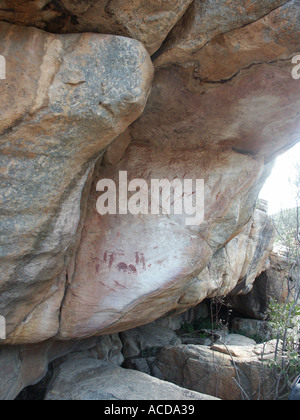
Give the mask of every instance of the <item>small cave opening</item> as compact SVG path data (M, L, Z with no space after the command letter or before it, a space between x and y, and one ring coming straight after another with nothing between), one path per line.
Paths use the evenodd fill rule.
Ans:
M47 392L48 386L53 376L54 370L54 368L53 363L49 363L48 370L46 374L37 384L29 386L23 389L15 399L17 401L43 401L45 398Z

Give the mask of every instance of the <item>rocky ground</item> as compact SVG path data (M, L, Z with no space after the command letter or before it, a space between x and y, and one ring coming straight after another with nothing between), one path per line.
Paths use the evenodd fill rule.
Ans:
M210 400L216 399L233 400L260 400L271 399L274 394L272 387L275 382L267 363L275 358L276 339L258 344L252 339L240 334L230 333L224 329L212 332L202 329L202 334L184 333L182 329L174 331L186 318L190 323L194 316L204 315L206 307L198 307L192 312L179 316L161 320L120 334L100 338L95 342L86 343L86 350L73 351L53 362L46 378L36 386L27 388L19 395L18 399L75 400L112 400L116 399L127 400ZM244 323L251 321L244 319Z

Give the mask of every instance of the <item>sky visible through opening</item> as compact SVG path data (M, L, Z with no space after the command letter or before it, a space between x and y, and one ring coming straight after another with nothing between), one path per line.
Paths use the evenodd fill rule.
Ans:
M297 145L284 154L277 158L272 174L268 179L260 194L260 198L269 201L269 213L270 215L278 213L283 209L292 208L296 207L295 190L289 181L295 177L295 165L300 162L300 142Z

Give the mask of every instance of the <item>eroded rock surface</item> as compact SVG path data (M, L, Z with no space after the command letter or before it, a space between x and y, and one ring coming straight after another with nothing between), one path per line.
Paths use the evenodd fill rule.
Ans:
M137 371L123 369L106 362L85 358L80 358L74 360L70 359L58 367L45 399L50 400L155 400L215 400L215 398L185 389Z
M66 278L66 267L74 250L77 236L80 232L80 221L84 212L91 176L95 163L102 151L142 112L150 90L153 70L149 55L141 44L134 40L108 35L52 35L36 29L31 29L0 23L1 52L7 59L7 79L1 81L1 127L1 188L0 192L1 206L0 214L1 228L0 251L0 314L6 316L8 343L40 342L56 335L58 330L61 303L65 292Z
M1 124L1 249L0 314L7 318L8 343L41 342L55 335L65 340L123 331L147 323L171 311L183 310L216 293L229 293L239 285L235 292L248 291L269 252L271 233L266 226L256 229L256 219L250 223L259 191L271 168L274 157L295 143L299 132L300 83L292 78L291 57L300 51L299 1L258 1L163 1L61 1L0 1L0 19L20 25L1 24L1 54L7 58L7 79L2 81ZM128 180L140 178L149 183L151 179L203 179L205 187L205 221L199 226L186 226L186 215L99 215L96 210L96 183L105 177L118 182L119 171L127 171ZM142 41L152 56L156 70L150 96L153 68L147 52L138 41ZM81 32L102 32L128 36L135 39ZM215 279L215 271L223 274L221 287ZM248 234L250 239L236 238L242 232ZM102 166L98 158L106 151ZM49 33L23 25L46 29Z
M255 319L262 320L266 318L267 312L269 305L272 300L283 303L287 301L287 300L294 301L294 285L296 284L298 276L298 269L297 265L293 265L287 254L287 250L277 244L275 244L272 251L269 256L268 263L261 274L255 281L253 289L248 293L244 295L233 296L231 299L233 306L242 314Z
M266 367L268 360L274 358L276 343L272 341L266 344L257 345L253 340L240 336L228 335L226 346L220 343L212 347L191 345L185 346L168 347L161 350L155 363L156 367L164 379L183 387L202 393L206 393L213 396L226 400L256 400L270 398L273 382L270 371Z
M61 0L57 1L39 0L20 2L16 0L1 0L0 5L0 19L10 22L28 26L35 26L50 32L59 33L67 33L90 32L120 35L136 39L143 43L151 55L157 51L173 27L181 18L193 0L156 0L152 1L144 0L125 1L121 0Z
M274 230L271 220L264 212L257 210L254 217L236 238L231 241L223 248L216 252L212 258L209 252L205 260L203 252L201 261L211 261L198 276L192 275L198 267L191 264L189 277L185 276L185 281L169 286L166 281L171 274L169 266L175 269L184 263L178 259L179 243L165 245L154 244L150 240L148 230L137 231L132 238L132 246L137 243L136 238L139 237L143 252L130 253L127 243L120 233L118 217L112 216L109 234L114 236L110 237L109 242L118 243L119 249L108 253L104 249L98 258L95 252L104 243L94 235L97 230L103 229L100 216L94 211L88 212L96 223L83 229L83 239L87 238L87 242L79 248L77 267L82 267L77 272L67 294L62 313L61 334L70 338L89 336L98 326L107 333L128 329L157 319L157 313L163 315L171 310L181 312L207 298L218 296L225 296L231 293L235 294L246 293L250 291L256 278L261 272L273 246ZM138 224L134 224L134 219L131 215L132 223L127 225L132 229L147 229L147 216L143 216ZM190 262L194 259L198 248L182 248L183 258L187 249L191 250ZM178 235L183 241L183 234L196 236L183 226L181 236L178 229ZM149 244L150 251L156 259L148 260L145 248ZM120 261L126 261L126 270L120 269ZM128 268L131 264L138 268L134 273ZM176 226L174 222L169 226L174 234ZM152 224L157 219L152 215ZM137 262L137 257L146 259ZM89 209L93 209L94 205L88 205ZM182 245L188 244L187 238ZM154 287L154 278L158 285ZM129 231L126 238L131 238ZM117 229L114 234L114 225ZM160 224L160 230L164 225ZM110 279L109 282L102 279Z
M76 356L89 357L118 365L121 365L124 361L122 350L123 346L119 336L116 334L111 336L95 337L81 341L67 341L63 342L52 339L38 344L16 346L2 346L0 349L0 400L14 400L24 388L38 384L46 375L50 363L58 359L62 362L67 355L71 353Z
M206 1L195 1L183 18L176 26L170 34L156 58L156 65L160 67L175 63L180 66L193 66L197 78L207 81L215 81L228 79L241 69L256 63L288 58L298 46L297 34L299 29L299 6L296 1L276 0L265 2L255 2L247 0L238 1L232 0L226 2L210 0ZM285 43L287 35L290 40L289 44Z
M193 302L196 304L206 298L210 298L229 295L232 296L233 308L240 309L234 305L234 301L243 301L256 284L257 278L265 268L269 256L272 250L275 237L275 230L271 219L264 211L256 210L252 220L246 225L238 236L230 241L227 245L216 252L205 269L195 278L193 282L179 302L181 307L190 306Z

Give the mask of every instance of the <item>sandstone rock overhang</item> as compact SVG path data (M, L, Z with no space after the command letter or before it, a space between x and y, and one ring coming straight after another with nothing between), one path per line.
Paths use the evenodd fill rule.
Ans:
M7 79L0 81L1 94L1 223L0 314L7 318L8 344L40 342L54 336L64 339L73 339L122 330L149 322L170 311L184 309L213 294L216 285L210 282L211 264L219 259L226 246L249 225L260 189L270 171L274 158L299 140L300 83L292 77L292 57L300 51L300 3L295 0L242 1L184 0L162 2L134 1L34 1L23 3L5 0L0 3L0 19L17 25L0 23L0 55L7 57ZM102 178L117 179L119 171L127 171L130 178L205 179L205 220L200 227L187 227L181 217L116 215L99 216L96 211L96 182ZM243 271L250 285L255 273ZM151 55L157 71L152 82L153 66L145 47ZM100 155L115 141L101 164ZM223 289L226 294L237 285L232 282ZM110 268L104 256L109 254L114 260ZM261 254L265 259L269 244L267 240ZM117 267L136 267L129 273ZM106 32L110 36L85 32ZM46 32L24 25L44 28Z
M6 59L6 80L1 81L0 127L1 137L1 207L0 212L1 228L0 251L1 266L0 271L0 311L7 320L7 343L39 342L56 335L58 330L60 309L66 286L66 267L74 253L74 247L79 236L91 177L95 163L110 143L130 125L143 111L151 86L153 74L153 66L149 56L142 44L135 40L111 35L85 34L73 35L53 35L37 29L10 25L2 22L0 26L0 52Z

